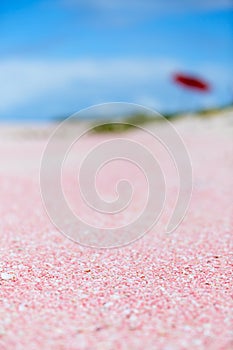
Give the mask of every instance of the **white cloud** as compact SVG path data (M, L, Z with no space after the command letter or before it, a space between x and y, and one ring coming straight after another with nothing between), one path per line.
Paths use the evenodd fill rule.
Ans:
M27 115L32 117L36 115L53 116L74 111L82 107L92 104L118 100L143 104L161 111L166 110L179 109L178 102L183 106L188 105L192 94L186 99L186 95L171 83L171 74L175 71L183 70L195 74L205 77L214 86L210 96L206 96L208 105L213 100L217 104L230 98L230 93L226 88L232 81L229 67L225 67L208 63L196 64L191 67L183 63L160 58L161 59L117 59L95 60L65 60L61 61L41 60L22 60L0 61L0 73L1 77L0 84L0 115ZM200 101L205 97L200 96Z
M45 96L50 93L65 90L75 82L80 85L80 95L83 95L82 91L82 87L88 85L95 89L103 85L108 89L114 88L114 86L125 85L123 86L131 85L135 82L144 84L150 81L163 79L165 75L172 71L176 67L176 62L165 60L131 60L123 59L121 60L104 60L96 61L80 60L54 61L20 60L0 61L0 73L1 77L0 86L0 92L1 96L0 103L0 112L4 112L12 110L32 100Z
M75 11L82 14L86 21L91 20L92 24L104 25L123 28L147 19L166 18L167 15L185 14L192 13L200 13L218 10L224 10L233 8L232 0L61 0L57 3L64 9L67 10Z
M178 12L180 11L185 12L189 11L202 10L210 10L219 9L232 8L232 0L190 0L186 1L182 0L116 0L61 0L61 3L65 6L70 7L74 7L91 8L96 10L107 11L126 11L130 10L134 12L139 10L141 14L145 13L149 13L152 11L159 14L164 13Z
M157 110L162 110L161 100L160 102L159 99L149 94L147 95L139 95L136 99L137 103L141 105L146 106L149 108L151 108Z

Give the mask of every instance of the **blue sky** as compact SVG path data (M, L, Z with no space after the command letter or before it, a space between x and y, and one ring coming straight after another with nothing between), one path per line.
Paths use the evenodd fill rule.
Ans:
M68 115L93 104L112 101L121 101L138 103L154 108L160 112L169 112L177 110L222 105L233 100L232 64L233 60L233 14L230 0L117 0L87 0L7 1L3 0L0 4L0 31L1 35L0 48L0 72L1 76L0 87L1 98L0 103L0 120L33 120L53 118ZM172 83L171 75L177 71L190 73L204 78L211 83L212 89L210 93L202 94L183 90Z

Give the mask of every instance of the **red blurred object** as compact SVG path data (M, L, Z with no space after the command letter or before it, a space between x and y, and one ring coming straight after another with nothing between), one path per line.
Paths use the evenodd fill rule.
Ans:
M201 91L204 92L206 92L210 90L210 86L207 82L202 79L189 75L177 73L173 76L173 80L177 83L187 88L188 88Z

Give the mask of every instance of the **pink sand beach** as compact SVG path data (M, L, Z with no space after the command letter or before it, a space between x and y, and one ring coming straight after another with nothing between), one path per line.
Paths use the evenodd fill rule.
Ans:
M42 126L32 127L5 126L1 128L0 200L0 232L1 236L0 253L0 350L133 350L203 350L229 350L233 348L233 280L232 276L233 258L233 183L232 176L233 126L232 111L214 116L202 118L195 116L177 119L174 123L184 140L191 156L194 176L192 198L186 217L174 233L166 234L157 228L132 244L116 249L96 249L84 247L69 240L53 226L45 212L40 195L39 174L41 156L51 128ZM116 171L109 168L107 172L108 181L102 181L103 192L107 195ZM81 148L83 153L93 139L89 139ZM104 140L106 136L101 134L93 137ZM171 203L173 182L171 178Z

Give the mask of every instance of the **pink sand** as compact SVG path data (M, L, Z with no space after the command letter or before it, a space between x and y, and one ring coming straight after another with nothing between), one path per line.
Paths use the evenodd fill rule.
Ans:
M194 189L191 203L187 216L176 232L168 235L151 232L135 243L121 249L96 250L82 247L69 241L52 226L45 213L41 202L38 179L41 153L46 141L46 136L36 138L18 130L5 129L1 141L0 192L1 198L0 209L1 251L0 272L0 350L29 350L116 349L138 350L157 349L169 350L184 349L230 350L233 346L232 279L233 252L232 247L233 217L232 212L233 185L231 176L233 167L232 156L232 115L204 120L195 119L181 120L176 123L189 149L192 158L194 173Z

